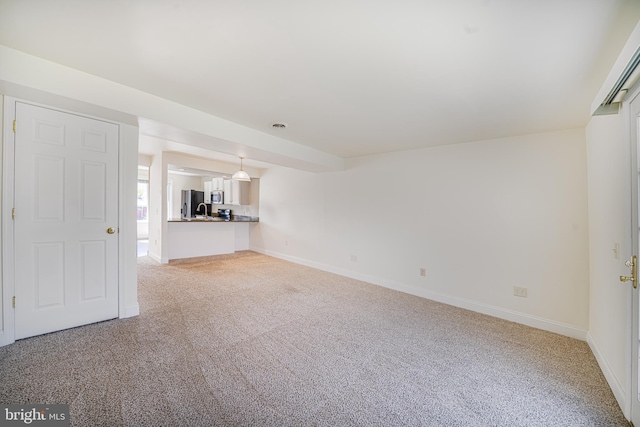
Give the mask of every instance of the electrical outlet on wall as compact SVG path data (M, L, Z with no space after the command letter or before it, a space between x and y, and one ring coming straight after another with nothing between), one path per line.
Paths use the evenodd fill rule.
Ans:
M419 275L422 277L426 277L426 269L424 268L420 268L419 271Z
M516 296L526 298L527 296L527 288L514 286L513 289L513 295Z

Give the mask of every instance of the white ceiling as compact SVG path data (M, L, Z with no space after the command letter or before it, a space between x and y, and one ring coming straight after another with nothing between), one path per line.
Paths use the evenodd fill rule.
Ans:
M254 129L340 157L355 156L585 126L590 105L626 39L640 17L639 0L326 0L315 2L295 0L0 0L0 44L153 94ZM274 122L287 122L286 130L271 129Z

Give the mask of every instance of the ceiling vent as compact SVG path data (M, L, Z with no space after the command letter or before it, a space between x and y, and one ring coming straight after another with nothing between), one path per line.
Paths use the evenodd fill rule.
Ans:
M594 113L596 115L616 114L619 112L621 103L630 89L631 89L640 76L640 67L637 66L640 64L640 46L635 52L627 65L604 100Z

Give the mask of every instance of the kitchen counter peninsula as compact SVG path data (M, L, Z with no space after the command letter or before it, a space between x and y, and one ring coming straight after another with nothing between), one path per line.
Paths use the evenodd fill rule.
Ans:
M228 220L218 217L183 219L169 219L167 224L168 260L234 253L236 251L249 249L249 230L252 225L258 222L258 217L234 215Z
M238 215L232 215L231 219L227 220L217 216L204 218L172 218L168 219L168 222L185 222L189 223L212 222L259 222L259 217L255 217Z

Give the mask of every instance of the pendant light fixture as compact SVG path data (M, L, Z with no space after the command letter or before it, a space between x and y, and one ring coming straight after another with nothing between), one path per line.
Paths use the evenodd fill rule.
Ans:
M239 181L247 181L247 182L251 181L251 179L249 175L243 170L242 163L243 157L240 157L240 170L233 174L232 179L232 180Z

